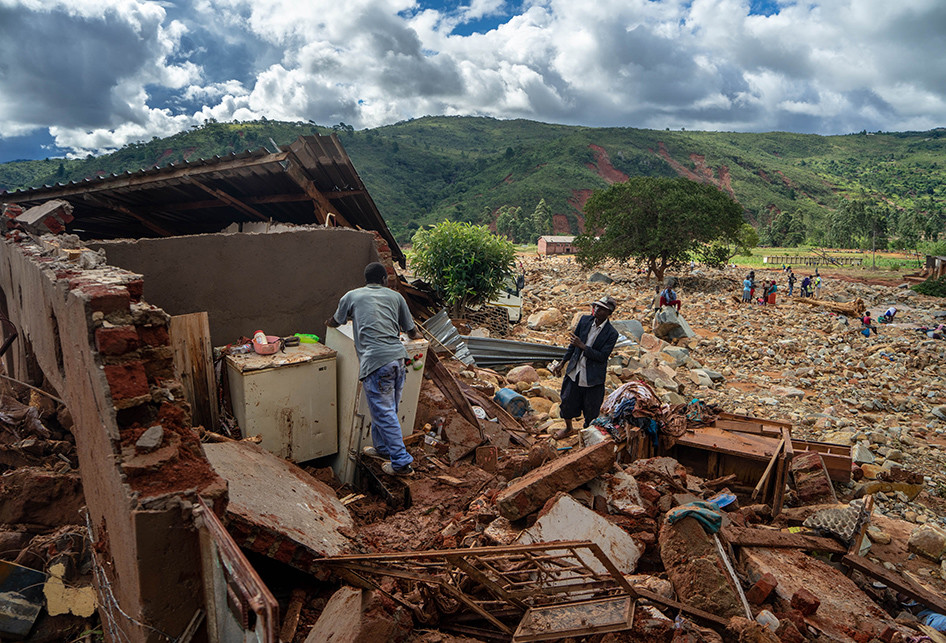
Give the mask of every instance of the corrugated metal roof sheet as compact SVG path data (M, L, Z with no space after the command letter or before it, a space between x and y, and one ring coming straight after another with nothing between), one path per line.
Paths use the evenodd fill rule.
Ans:
M299 224L324 223L326 211L336 215L336 224L378 231L390 245L394 259L403 264L404 256L337 137L333 135L301 137L274 153L263 149L116 174L38 188L0 193L0 198L28 208L52 199L64 199L73 205L75 218L68 230L86 239L135 238L217 232L233 222L265 220Z

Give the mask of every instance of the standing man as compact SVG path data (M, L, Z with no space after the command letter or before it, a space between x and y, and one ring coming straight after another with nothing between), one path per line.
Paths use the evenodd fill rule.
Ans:
M789 288L788 293L788 297L793 295L794 286L796 282L796 278L794 272L789 267L788 276L788 284Z
M411 475L413 458L407 451L403 439L398 413L405 376L405 361L409 356L399 337L401 330L416 340L422 337L415 326L406 302L401 294L386 287L388 275L384 264L374 262L365 267L364 274L366 285L348 292L340 299L336 313L324 323L329 327L337 327L352 319L355 346L359 361L359 378L363 383L372 419L371 437L374 445L363 448L364 455L388 459L381 467L387 475Z
M821 299L822 280L821 276L818 274L816 269L816 275L814 279L815 298Z
M604 399L607 362L618 338L618 333L609 322L608 318L616 307L616 301L609 296L604 296L591 305L592 314L582 316L573 332L571 342L562 361L552 374L558 375L563 365L567 365L562 383L560 413L566 424L566 428L558 431L553 437L559 440L573 433L572 420L581 414L584 421L583 426L587 427L598 415Z

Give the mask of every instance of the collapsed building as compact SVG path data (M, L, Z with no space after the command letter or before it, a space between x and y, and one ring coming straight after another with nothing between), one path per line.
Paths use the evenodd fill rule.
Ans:
M470 348L495 360L452 359L465 354L453 324L435 316L421 289L398 279L429 339L410 349L416 363L402 409L405 440L421 461L415 481L385 477L373 461L357 457L369 426L352 371L354 356L343 332L321 328L343 293L362 284L362 268L371 261L404 266L404 257L335 136L302 138L283 148L2 195L11 231L0 247L0 311L8 321L4 375L61 404L54 422L74 437L75 457L18 489L36 501L3 519L28 533L61 538L39 509L70 497L70 518L87 545L75 561L86 561L105 638L110 641L325 641L409 640L414 631L439 630L466 640L780 640L895 641L925 630L891 612L899 594L936 612L946 612L946 600L933 588L864 557L871 499L839 504L834 485L852 480L852 448L793 437L791 424L662 397L659 387L618 368L611 373L618 398L635 401L635 411L559 444L548 439L554 397L545 373L528 366L504 374L485 368L560 357L553 346L470 338ZM684 322L648 334L630 324L624 331L652 381L681 393L673 366L686 363L696 384L711 386L722 375L689 364ZM324 337L264 357L230 351L258 327L277 338L316 334ZM921 483L910 471L888 467L874 485L890 493L911 493ZM946 557L946 538L931 526L910 548L929 559ZM53 605L48 593L26 600L16 620L24 637L43 604ZM54 557L43 559L41 585L67 586L80 570L52 574ZM79 595L58 599L77 615Z

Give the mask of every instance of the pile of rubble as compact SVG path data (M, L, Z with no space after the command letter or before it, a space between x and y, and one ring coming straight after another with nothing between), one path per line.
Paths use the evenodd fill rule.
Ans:
M686 432L654 442L639 428L617 421L556 442L560 380L541 364L517 366L504 372L445 361L472 404L507 388L526 399L518 420L495 404L475 408L486 436L485 446L451 451L448 425L455 423L451 404L432 382L425 380L414 438L408 440L418 473L405 483L410 501L396 503L340 485L327 470L309 470L331 486L354 522L335 529L349 538L342 552L313 560L324 582L310 588L293 641L333 640L343 631L348 640L475 641L906 641L923 635L939 641L929 616L946 612L946 537L943 486L942 355L939 345L909 328L932 320L939 304L901 289L838 283L828 294L841 302L861 298L873 309L895 302L904 315L870 340L858 334L858 321L791 304L740 307L730 299L738 281L733 271L681 278L686 323L652 323L652 286L628 269L593 275L564 260L528 263L526 324L512 332L516 339L564 346L576 318L603 292L624 302L613 318L625 336L612 356L607 389L652 394L665 415L685 422Z
M653 318L654 283L624 267L593 274L564 259L526 260L525 320L510 333L517 340L564 346L579 314L604 293L621 302L612 320L622 335L608 368L606 421L558 441L560 380L543 363L488 369L429 354L413 434L405 440L415 460L413 478L384 477L370 457L358 460L363 486L342 485L330 467L297 466L244 439L206 441L200 448L229 491L221 520L279 602L281 641L393 641L436 642L569 640L601 643L669 641L900 641L938 639L936 614L946 614L946 452L943 348L912 326L932 325L940 313L938 301L901 289L829 280L823 295L841 303L860 299L872 310L898 305L898 322L865 339L856 319L785 301L773 306L740 305L732 299L742 276L733 270L679 275L682 315ZM31 640L68 640L91 628L90 574L108 561L96 561L84 520L68 412L48 395L19 389L0 401L4 561L43 574L35 606L46 607ZM644 423L618 415L618 400L631 397L647 412ZM44 620L50 619L56 636L41 638ZM252 606L232 603L233 614L251 614Z
M62 402L47 392L4 381L0 387L0 498L0 573L4 598L0 605L3 637L23 638L30 633L29 641L48 642L68 640L95 627L96 598L93 586L93 554L83 513L85 501L77 463L75 440L70 432L72 418Z

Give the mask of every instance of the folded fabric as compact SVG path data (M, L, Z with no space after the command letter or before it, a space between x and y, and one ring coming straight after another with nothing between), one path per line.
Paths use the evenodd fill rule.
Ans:
M671 509L666 515L666 522L671 525L684 518L691 517L699 521L705 532L709 534L713 534L718 532L722 523L722 517L716 505L712 503L704 501L696 501Z

